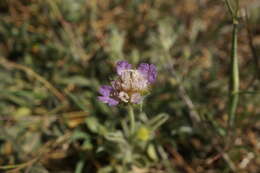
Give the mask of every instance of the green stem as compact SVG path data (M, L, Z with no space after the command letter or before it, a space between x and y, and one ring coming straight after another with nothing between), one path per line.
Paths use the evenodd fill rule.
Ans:
M229 127L232 128L234 126L235 118L236 109L238 104L239 99L239 95L237 94L233 94L235 95L231 96L230 101L229 116Z
M230 89L229 108L229 120L228 124L231 129L234 125L235 121L235 115L239 99L239 69L238 65L237 48L237 38L238 28L238 24L237 15L238 17L237 11L239 10L236 10L235 14L232 14L233 26L232 41L231 60L231 68L230 85ZM237 8L239 8L238 5Z
M131 135L133 135L135 131L135 118L134 111L132 105L129 105L128 110L129 117L130 121L130 129Z
M237 49L237 23L234 23L233 26L233 32L232 36L233 34L232 46L231 63L232 76L231 77L231 86L232 94L235 94L239 92L239 70L238 66ZM234 22L236 22L235 20Z

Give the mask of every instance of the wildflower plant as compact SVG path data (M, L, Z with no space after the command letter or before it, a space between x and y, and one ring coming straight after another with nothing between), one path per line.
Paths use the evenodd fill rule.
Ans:
M153 132L162 124L168 119L168 115L164 114L160 114L156 116L150 120L146 117L146 114L141 111L139 115L141 116L145 116L146 121L136 120L135 116L135 112L134 108L142 105L145 97L151 92L152 86L156 81L157 75L157 70L155 64L141 63L137 68L133 68L131 64L126 61L120 61L116 63L116 69L117 75L115 79L111 81L110 85L105 85L101 86L99 90L100 96L98 96L98 100L111 106L116 106L120 105L124 106L128 108L128 113L129 117L127 123L122 122L122 130L120 131L110 133L106 135L106 138L111 141L119 143L119 148L121 148L120 158L123 159L123 166L127 163L134 164L134 159L139 157L135 155L140 153L140 148L144 150L152 144L148 142L153 138ZM149 147L149 151L147 154L151 153L151 147ZM135 153L135 149L139 151L138 153Z

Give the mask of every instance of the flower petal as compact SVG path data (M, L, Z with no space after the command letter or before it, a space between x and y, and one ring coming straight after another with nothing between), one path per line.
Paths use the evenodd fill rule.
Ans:
M150 64L149 74L148 77L148 81L151 83L155 82L157 75L157 70L155 65L154 64Z
M130 64L126 61L118 61L116 66L117 74L120 75L122 74L122 72L128 69L131 69L131 64Z
M157 76L157 72L156 67L154 64L141 63L138 68L138 71L142 74L143 74L146 79L147 79L149 83L151 83L155 82Z
M112 87L107 85L104 85L100 87L99 92L101 95L106 96L110 96L111 91L112 93L113 88Z
M116 100L109 97L104 96L100 96L99 95L98 100L104 103L106 103L110 106L114 106L118 104L119 102Z
M118 105L119 102L117 100L110 98L108 104L110 106L114 106Z

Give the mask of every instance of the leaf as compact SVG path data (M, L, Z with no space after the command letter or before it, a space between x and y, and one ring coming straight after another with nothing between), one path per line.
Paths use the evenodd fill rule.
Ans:
M90 138L90 136L84 132L80 131L75 131L71 137L70 140L71 142L79 139L89 140Z
M169 116L169 115L165 113L160 113L162 114L159 114L153 118L149 121L148 122L147 124L149 128L150 127L153 131L155 130L168 120Z
M147 153L150 158L155 161L159 159L158 158L155 147L153 144L149 144L147 148Z
M76 165L75 173L82 173L85 163L86 162L82 159L78 161Z
M91 132L96 133L98 133L98 130L99 124L97 119L93 117L88 117L90 118L87 118L85 122L86 122L87 126Z

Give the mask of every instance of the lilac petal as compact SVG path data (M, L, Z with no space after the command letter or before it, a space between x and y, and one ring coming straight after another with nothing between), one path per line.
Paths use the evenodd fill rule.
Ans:
M107 103L109 97L102 96L98 96L98 100L104 103Z
M154 64L150 64L150 68L148 77L148 81L151 83L155 82L157 75L157 70L155 65Z
M146 79L147 79L149 83L153 83L156 80L157 74L156 66L153 64L141 63L138 68L138 71L142 74L143 74Z
M148 78L149 68L149 64L145 63L141 63L138 68L138 70L142 75L143 73L143 75L147 80Z
M117 100L111 99L110 98L108 105L110 106L114 106L118 105L119 102Z
M104 103L106 103L110 106L114 106L118 104L119 102L116 100L109 97L104 96L100 96L99 95L98 100Z
M99 92L101 95L105 96L109 96L113 89L112 87L107 85L104 85L100 87Z
M117 74L120 75L121 75L124 70L131 69L131 64L130 64L126 61L118 61L116 65Z
M143 98L139 93L135 93L131 95L131 103L138 104L142 102Z

